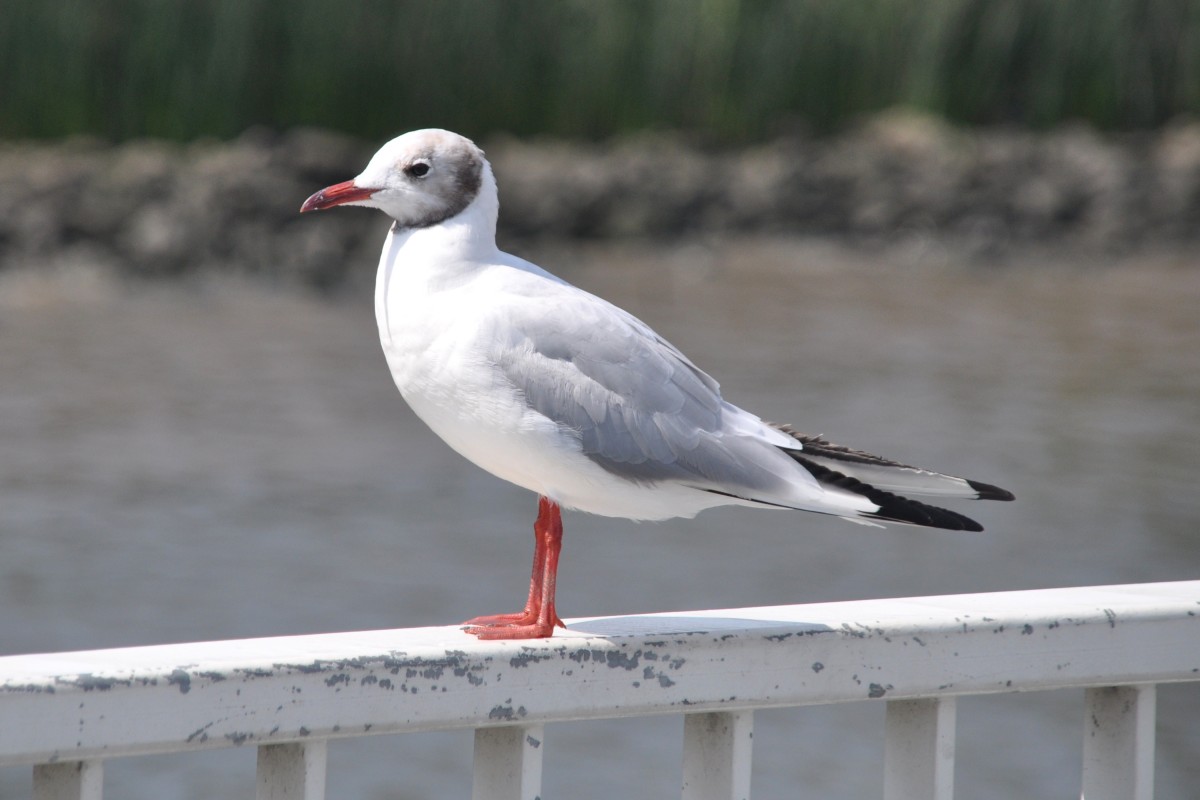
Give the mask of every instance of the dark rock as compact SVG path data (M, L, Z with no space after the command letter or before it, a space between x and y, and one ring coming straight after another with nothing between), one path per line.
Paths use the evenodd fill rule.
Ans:
M1098 252L1144 246L1186 246L1200 239L1200 123L1181 121L1155 133L1119 138L1074 125L1043 135L1009 129L962 130L907 112L877 115L839 137L820 140L799 132L739 151L713 152L676 135L648 134L602 144L503 138L484 143L501 186L500 240L644 237L675 239L699 235L763 233L814 236L880 244L940 240L986 258L1026 245L1056 244ZM388 223L377 214L348 212L298 216L299 205L312 191L355 176L379 144L308 128L280 134L255 128L232 142L200 141L187 145L142 140L109 147L93 140L0 144L0 268L37 267L86 258L133 275L162 276L212 270L257 274L269 279L332 289L350 276L370 276Z

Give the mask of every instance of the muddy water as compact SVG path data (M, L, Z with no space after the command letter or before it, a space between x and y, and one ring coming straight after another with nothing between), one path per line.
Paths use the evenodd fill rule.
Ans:
M960 505L989 529L982 536L902 529L875 531L809 515L731 509L655 525L568 515L559 607L565 616L1193 578L1200 570L1200 271L1184 258L1141 258L1114 265L1048 263L1050 256L1000 268L964 268L924 253L857 254L809 244L757 241L662 249L608 247L537 254L548 267L640 314L722 382L727 398L764 416L886 455L999 484L1017 493L1017 503ZM0 286L0 652L11 653L446 623L519 605L526 580L534 499L461 461L421 426L397 397L378 350L367 288L332 300L228 281L128 287L86 271L49 275L5 275ZM1078 792L1081 691L967 700L960 704L958 785L966 798L1063 797ZM754 778L758 798L852 798L880 796L883 710L881 704L759 713ZM550 726L544 797L671 796L677 792L680 733L677 718ZM377 799L469 796L471 735L442 733L333 744L329 796ZM191 756L128 759L107 765L108 796L137 800L250 796L255 753L244 749ZM1157 796L1188 798L1200 778L1193 756L1200 747L1200 687L1161 688ZM28 769L0 769L0 799L29 795Z

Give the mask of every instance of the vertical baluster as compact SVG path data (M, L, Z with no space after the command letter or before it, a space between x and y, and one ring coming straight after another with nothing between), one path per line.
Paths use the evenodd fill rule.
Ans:
M682 800L748 800L750 792L753 728L753 711L705 712L684 715L683 770Z
M102 800L103 788L103 762L98 760L90 760L36 765L33 771L33 800Z
M887 705L885 731L884 800L951 800L953 793L955 750L956 705L953 697L890 701Z
M494 727L475 730L473 787L472 800L536 800L540 797L542 771L544 730L542 725Z
M264 745L258 747L256 800L323 800L325 795L327 752L327 743L323 739L311 742Z
M1155 745L1156 687L1152 683L1134 686L1094 688L1086 690L1083 757L1083 796L1088 800L1150 800L1153 795L1153 774Z

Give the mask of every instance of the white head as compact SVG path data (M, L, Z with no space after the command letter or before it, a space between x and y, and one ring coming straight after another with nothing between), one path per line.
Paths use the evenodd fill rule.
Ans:
M372 158L363 172L352 180L325 188L308 198L300 209L302 213L342 205L356 205L380 209L394 219L400 229L415 229L431 227L456 217L469 207L483 193L495 196L494 180L482 150L465 137L441 129L427 129L406 133L388 142Z

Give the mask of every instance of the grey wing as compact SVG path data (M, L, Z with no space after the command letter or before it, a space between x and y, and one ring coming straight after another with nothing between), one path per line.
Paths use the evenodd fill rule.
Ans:
M577 433L584 454L611 473L639 482L682 481L704 486L757 486L765 481L753 457L737 457L732 450L765 448L752 437L728 436L727 415L748 415L723 401L717 383L639 320L599 299L587 295L589 302L573 302L553 315L531 315L508 328L516 333L495 355L505 377L520 391L529 407L562 427Z

